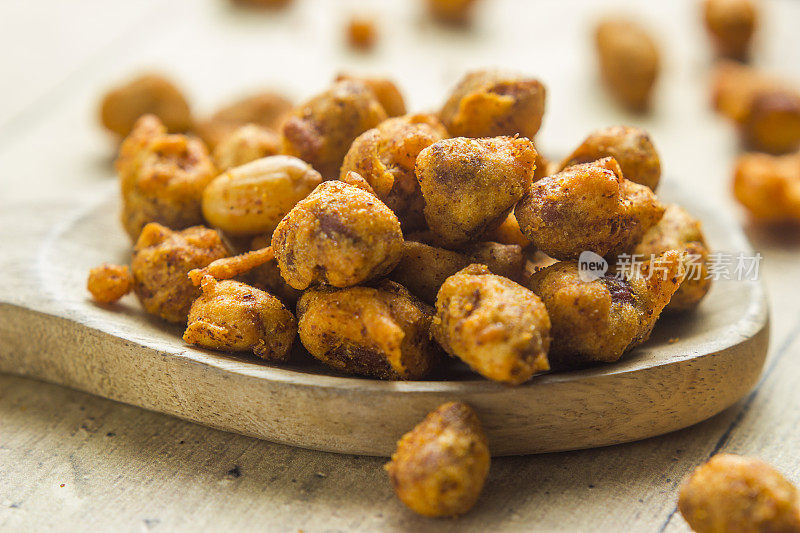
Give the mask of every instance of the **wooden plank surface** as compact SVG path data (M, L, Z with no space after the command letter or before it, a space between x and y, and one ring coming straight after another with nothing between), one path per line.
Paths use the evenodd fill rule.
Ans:
M236 528L240 530L420 530L491 529L686 531L686 525L674 510L677 483L696 465L719 450L760 456L800 483L800 465L796 450L800 432L797 385L800 380L800 318L797 313L800 240L796 235L775 236L748 227L754 247L765 255L762 269L770 291L773 316L772 350L762 383L752 396L705 423L664 437L597 450L495 460L484 495L473 512L457 521L433 521L416 517L395 500L378 459L310 452L217 431L35 381L0 375L0 530L77 530L158 531ZM97 96L108 83L134 69L153 64L170 69L203 110L247 88L272 82L305 97L316 90L338 69L389 71L401 79L415 109L435 106L462 69L487 65L516 66L542 77L550 89L547 119L541 135L543 148L556 156L571 148L590 128L629 121L650 128L665 162L666 179L680 180L709 202L734 210L728 191L730 164L736 146L733 131L708 111L705 83L708 57L694 1L615 3L641 13L658 31L668 55L656 112L651 118L628 117L614 109L596 88L587 36L593 16L604 10L592 1L486 1L485 17L471 35L441 32L421 21L412 2L370 4L386 16L385 41L375 57L355 57L338 46L340 12L331 13L323 0L300 0L293 10L270 18L231 11L222 0L173 1L161 12L157 3L139 3L103 24L81 26L81 18L63 19L80 26L97 49L116 41L109 54L92 55L85 47L60 45L69 38L33 16L52 2L0 4L0 20L19 22L15 32L0 33L0 41L13 59L4 59L6 79L27 79L34 87L28 92L6 83L0 86L0 153L1 207L31 198L52 199L91 188L110 177L109 144L92 122ZM791 77L800 78L800 53L793 36L800 3L777 0L765 3L767 19L759 61ZM41 53L16 45L20 35L49 42L64 55ZM430 57L412 56L404 45L413 38L438 51ZM98 2L75 0L61 18L100 9ZM299 34L304 44L293 52L275 52L275 42ZM37 65L50 77L24 78ZM302 59L290 78L277 74ZM364 4L345 3L355 10Z

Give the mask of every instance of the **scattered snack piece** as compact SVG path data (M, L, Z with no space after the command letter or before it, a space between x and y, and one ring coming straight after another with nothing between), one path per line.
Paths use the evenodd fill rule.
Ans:
M281 362L287 359L297 331L297 322L291 312L273 295L237 281L217 281L208 275L202 282L202 294L192 303L188 318L188 325L183 336L184 342L219 351L243 352L251 351L260 358L270 361Z
M235 130L216 145L212 155L216 168L221 171L240 166L264 157L278 154L280 150L280 136L275 132L264 127L253 124L248 124Z
M374 127L387 118L386 112L380 104L373 91L365 83L351 80L337 82L328 90L314 97L294 110L282 126L282 141L283 153L299 157L310 164L327 179L337 178L345 155L356 137L365 131Z
M131 266L134 282L134 291L147 312L174 323L186 323L192 302L200 295L200 290L194 286L188 277L189 271L206 266L215 260L228 256L230 252L223 243L218 232L201 226L191 227L181 231L175 231L156 223L150 223L143 228L134 248Z
M87 287L92 296L97 302L104 303L111 303L115 302L130 292L133 285L133 278L128 266L103 263L103 264L90 270L87 282Z
M301 200L310 194L322 181L321 175L308 164L295 157L283 155L276 155L259 159L231 169L217 177L204 189L202 200L202 212L209 224L231 235L244 235L271 234L283 217Z
M758 12L754 0L705 0L703 4L704 23L717 51L720 56L738 60L746 60L749 55L752 38L758 22Z
M510 136L519 135L532 140L540 127L545 107L546 90L538 80L514 73L495 70L479 70L468 73L455 88L441 110L440 117L447 130L454 136L472 137L477 138L481 137Z
M562 260L577 259L582 252L590 251L602 256L607 256L630 252L648 230L658 222L663 214L664 208L649 188L626 179L622 175L619 166L613 158L605 158L591 163L572 166L560 172L537 181L531 187L529 193L516 205L515 214L522 232L536 248L553 257Z
M373 49L377 40L378 34L375 21L371 18L360 16L353 16L348 22L346 30L347 41L352 48L362 51L367 51Z
M401 259L403 239L399 221L393 212L375 196L357 187L338 181L328 181L321 184L306 198L298 203L281 221L272 236L272 245L282 276L293 288L303 290L313 283L324 283L337 287L353 286L388 274Z
M621 126L613 126L592 132L575 151L562 161L558 171L577 164L588 163L607 157L613 157L618 163L624 177L633 182L648 186L651 190L656 191L661 175L661 167L659 155L647 132L637 127Z
M639 112L647 110L651 100L651 94L660 70L659 52L656 43L644 28L629 19L607 19L597 26L595 36L601 75L611 94L623 105L632 111Z
M678 312L688 311L696 307L709 291L712 282L708 275L709 256L710 252L702 231L702 224L677 204L668 204L661 220L647 232L640 243L634 249L633 254L646 260L654 256L658 256L670 250L677 250L685 252L685 277L679 288L673 295L665 311ZM797 169L800 173L800 164Z
M672 250L653 260L632 265L628 272L610 273L586 282L576 262L559 262L532 275L529 285L532 291L540 296L546 307L552 324L552 341L549 354L549 360L554 369L563 370L582 367L592 363L617 361L623 354L647 340L658 317L682 282L685 274L683 253Z
M522 279L525 263L525 257L521 246L517 245L510 245L487 241L471 243L459 251L464 254L470 259L470 263L478 263L487 266L492 273L509 279L518 282Z
M391 118L358 136L352 144L344 159L340 172L340 179L344 180L347 174L352 171L357 173L365 179L373 191L399 218L404 231L412 231L424 229L426 225L423 209L425 204L415 173L415 162L420 152L432 144L448 137L448 133L435 116L422 114Z
M157 74L148 74L139 77L123 85L108 92L103 98L100 111L101 121L104 127L120 137L125 137L131 132L138 119L144 115L151 114L159 118L169 132L183 132L189 130L193 124L189 106L181 91L168 80Z
M739 532L777 532L794 533L800 531L800 495L795 487L770 465L758 459L721 452L696 469L684 482L680 490L678 508L690 527L698 533Z
M292 109L292 103L281 94L271 91L265 91L244 98L220 109L207 119L198 122L194 130L212 151L227 137L240 128L248 124L254 124L272 130L277 130L283 120Z
M308 289L298 301L299 333L302 343L311 354L325 364L347 373L392 380L412 380L424 378L440 358L440 350L430 338L429 330L433 309L415 298L403 287L391 281L383 281L375 287L353 287L340 290L324 287Z
M519 224L513 212L511 212L501 224L496 228L488 232L485 237L490 240L503 244L517 245L523 248L530 246L530 241L523 234L520 229ZM534 176L535 179L539 168L537 165L537 172Z
M550 321L544 304L533 292L504 277L492 274L486 266L474 264L448 278L439 290L436 305L437 313L431 327L432 335L448 353L459 358L480 374L489 379L513 385L518 385L527 381L536 373L549 370L548 353L550 342Z
M201 198L203 191L217 173L206 148L200 140L180 134L167 134L164 125L154 115L145 115L138 120L134 129L122 144L115 165L119 176L122 196L122 222L131 239L136 239L144 226L151 222L157 222L172 229L181 229L204 223L201 207Z
M428 11L435 19L446 24L461 25L466 25L471 21L473 8L476 0L426 0Z
M758 93L772 91L783 88L783 83L754 69L733 61L719 61L712 74L712 103L716 111L738 124L744 123L747 119L752 102Z
M800 222L800 153L781 156L772 156L765 154L751 153L740 156L736 162L734 174L733 189L735 197L748 211L754 219L769 223Z
M293 0L231 0L235 3L247 6L254 7L276 9L285 7L292 3Z
M363 83L372 90L378 101L387 113L389 117L401 116L406 114L406 105L402 94L396 84L391 80L386 78L358 76L347 74L339 74L335 79L336 82L343 81L355 81Z
M473 507L481 493L490 465L490 454L486 438L479 420L472 408L461 402L450 402L440 406L409 432L402 437L389 463L385 467L398 498L415 512L428 517L446 517L464 514Z
M531 141L525 138L502 137L479 139L471 139L462 137L439 141L421 151L416 162L416 174L425 201L424 214L429 227L445 245L455 246L477 239L501 224L515 205L529 188L534 174L536 152Z

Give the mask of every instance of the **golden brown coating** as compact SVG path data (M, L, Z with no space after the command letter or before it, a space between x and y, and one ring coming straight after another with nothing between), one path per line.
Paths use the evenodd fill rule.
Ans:
M260 358L270 361L281 362L287 360L297 331L297 323L292 313L273 295L240 282L230 280L218 281L207 275L202 284L202 294L192 303L188 318L188 325L183 336L184 342L219 351L244 352L251 351Z
M180 90L164 77L156 74L146 74L108 92L104 97L101 103L100 115L103 126L120 137L125 137L131 132L138 119L143 115L150 114L157 116L169 132L185 132L192 126L192 119L188 103Z
M336 82L349 80L363 83L371 89L389 117L394 117L406 114L406 105L402 94L396 84L391 80L387 78L358 76L349 74L339 74L335 79Z
M487 266L492 273L512 280L518 282L522 279L525 263L525 257L521 246L517 245L511 245L488 241L484 241L470 244L459 251L464 254L469 258L471 263L478 263Z
M422 515L432 517L456 516L468 512L475 504L481 492L490 467L490 454L486 437L479 420L472 408L461 402L448 402L429 413L425 419L400 439L390 461L385 467L398 498L414 511Z
M711 286L708 269L710 250L705 239L700 221L693 217L681 207L676 204L668 204L661 220L647 232L640 243L634 249L633 254L641 256L646 260L672 250L685 252L685 277L679 288L672 297L665 311L681 312L695 308L706 295Z
M337 287L353 286L384 275L391 271L402 256L403 237L398 219L391 210L375 196L354 186L338 181L329 181L321 184L306 198L298 203L281 221L272 236L272 245L282 276L293 288L302 290L314 283L324 283Z
M269 261L251 270L247 276L246 279L249 284L276 296L290 309L294 309L302 293L302 292L291 287L281 276L279 267L275 261Z
M440 358L440 350L430 339L429 329L432 316L432 308L413 297L405 288L386 279L375 287L353 287L340 290L324 287L308 289L298 301L299 333L301 342L312 355L323 363L347 373L392 380L417 380L427 375Z
M282 126L282 141L283 153L299 157L310 164L326 178L333 179L337 177L345 155L356 137L365 131L374 127L387 118L386 112L380 104L374 93L365 83L352 80L347 80L334 83L330 89L312 98L293 110Z
M520 229L519 224L513 212L511 212L501 224L496 228L488 232L485 236L488 240L504 244L513 245L517 245L523 248L530 246L530 241L523 234ZM534 177L536 178L536 173Z
M736 162L734 174L733 189L735 197L748 211L754 219L766 222L779 222L800 221L800 152L784 156L772 156L765 154L751 153L740 156Z
M346 28L346 36L348 43L352 48L363 51L367 51L371 49L375 46L378 36L378 31L374 19L362 16L352 16L348 22Z
M248 124L254 124L272 130L277 130L283 120L292 109L292 103L281 94L271 91L265 91L244 98L234 102L220 109L207 119L198 122L195 131L207 145L212 150L228 136L238 129Z
M703 11L704 23L717 51L720 56L741 60L748 59L752 38L758 22L758 12L754 0L704 0L703 5Z
M624 353L647 340L657 319L684 278L683 253L670 251L652 261L638 263L617 274L610 273L598 278L584 280L576 262L559 262L534 274L529 283L531 290L540 296L546 307L552 323L552 341L548 358L555 369L566 369L579 367L596 362L615 362Z
M534 174L536 152L531 142L525 138L500 137L481 139L471 139L463 137L439 141L421 151L416 162L416 174L425 201L424 214L429 227L446 245L458 245L477 239L503 222L513 207L528 190Z
M758 93L775 90L781 87L781 82L770 77L754 69L733 61L720 61L715 68L712 75L712 103L716 111L739 124L744 123L747 119L752 102Z
M658 185L661 174L661 167L659 155L648 134L640 128L627 126L612 126L592 132L575 151L561 162L559 171L573 165L592 162L607 157L612 157L616 159L625 178L629 180L646 186L655 191Z
M212 156L217 170L223 171L242 165L261 158L277 154L280 150L280 138L277 133L264 127L253 124L248 124L235 130L215 146Z
M447 24L460 25L464 25L470 22L472 15L475 0L426 0L429 13L437 20Z
M439 290L436 305L437 312L431 326L432 335L448 353L461 359L475 371L492 380L518 386L528 380L536 373L550 369L547 355L550 342L550 321L544 304L533 292L504 277L492 274L485 265L473 264L448 278Z
M191 227L181 231L175 231L156 223L150 223L144 227L134 248L131 266L134 282L134 291L147 312L174 323L185 323L192 303L200 294L200 290L192 284L187 273L194 269L204 267L215 260L229 255L229 251L223 243L218 232L201 226Z
M293 0L231 0L235 3L250 7L263 8L274 9L283 8L291 4Z
M357 173L367 181L376 195L398 216L404 231L413 231L427 227L423 211L425 203L415 173L415 162L420 152L435 142L447 138L449 134L435 116L422 114L391 118L360 135L355 139L345 157L340 172L340 179L344 179L351 170Z
M538 80L514 73L492 70L479 70L468 73L455 88L441 110L440 117L447 130L454 136L475 137L513 136L518 134L532 140L540 127L545 107L546 90Z
M111 303L115 302L130 292L133 285L133 278L128 266L103 263L103 264L90 270L87 282L87 288L95 301L102 303Z
M623 105L633 111L643 111L648 108L651 98L651 94L660 70L660 58L656 43L645 29L631 20L616 18L602 21L596 28L595 39L601 75L611 94Z
M301 200L310 194L322 181L321 175L308 164L295 157L283 155L277 155L258 159L247 164L230 169L213 180L204 190L202 200L203 214L210 225L217 227L231 235L242 235L271 234L283 217Z
M614 255L629 252L650 228L657 223L663 214L664 208L649 188L625 179L613 158L605 158L592 163L572 166L558 173L534 182L528 193L516 206L515 213L522 232L536 247L552 257L563 260L576 259L584 251L591 251L602 256Z
M138 120L134 129L122 144L115 165L119 176L122 196L122 223L131 238L136 239L144 225L150 222L157 222L173 229L181 229L204 222L201 207L201 196L206 186L216 175L216 170L203 143L197 139L180 134L167 134L159 119L152 115L145 115Z
M758 459L720 452L696 470L682 483L677 507L692 529L698 533L800 533L800 492L773 467Z

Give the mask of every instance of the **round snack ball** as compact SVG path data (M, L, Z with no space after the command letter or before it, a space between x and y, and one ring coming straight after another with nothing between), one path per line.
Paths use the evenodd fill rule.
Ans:
M202 295L195 300L190 309L187 328L184 333L183 338L186 342L214 350L239 352L250 351L262 359L279 362L287 359L297 331L297 323L292 313L275 297L270 294L240 282L228 280L218 282L209 276L202 281Z
M457 516L466 513L473 507L481 493L490 465L490 455L486 438L477 415L469 406L461 402L450 402L440 406L413 429L402 437L389 463L385 467L398 498L414 511L424 516L437 517Z
M97 267L91 268L87 282L87 287L92 296L97 302L104 303L111 303L118 300L130 292L133 282L133 278L128 266L105 263Z
M272 236L272 245L281 274L293 288L302 290L314 283L323 283L338 287L353 286L384 275L391 271L402 257L403 237L398 219L392 211L375 196L357 187L338 181L322 182L307 198L298 203L281 221Z
M758 12L754 0L705 0L703 4L704 22L719 55L734 59L743 60L748 58L752 38L758 22Z
M280 138L278 134L268 128L254 124L248 124L235 130L214 147L212 156L217 169L223 171L239 166L264 157L278 154L280 149Z

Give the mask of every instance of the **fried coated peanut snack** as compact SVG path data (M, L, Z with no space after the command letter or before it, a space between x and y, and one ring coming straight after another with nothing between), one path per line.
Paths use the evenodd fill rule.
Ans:
M242 235L271 234L283 217L301 200L310 194L322 181L321 175L308 164L295 157L283 155L276 155L259 159L230 169L213 180L204 190L202 200L203 215L210 225L217 227L231 235Z
M426 224L423 209L425 204L415 173L415 162L420 152L435 142L447 138L448 133L435 116L422 114L392 118L361 134L355 139L345 157L340 172L340 179L344 180L347 174L352 171L357 173L367 181L375 194L398 216L405 231L412 231L425 228Z
M374 20L370 18L361 16L353 16L348 22L346 29L346 35L348 43L354 49L365 51L372 49L375 45L378 37L378 33Z
M280 273L280 269L275 261L270 261L252 269L248 274L246 279L249 284L253 286L276 296L290 309L294 309L302 293L302 292L293 288L285 282Z
M655 191L658 185L661 174L661 167L659 155L648 134L640 128L625 126L613 126L592 132L575 151L561 162L559 171L573 165L592 162L607 157L613 157L618 163L624 177L629 180L646 186Z
M339 290L323 287L308 289L298 301L299 336L306 349L316 358L327 365L347 373L391 380L414 380L423 378L440 359L440 351L428 334L433 309L413 297L405 288L391 281L383 281L375 287L353 287Z
M800 152L784 156L772 156L764 154L751 153L740 156L736 161L734 174L733 189L735 197L748 211L754 219L766 222L779 222L800 221Z
M522 233L520 229L519 224L513 212L511 212L501 224L496 228L488 232L485 237L491 241L509 245L517 245L524 248L530 245L530 241ZM536 178L538 172L533 176Z
M264 157L278 154L280 150L280 136L275 132L264 127L253 124L248 124L235 130L216 145L212 154L215 165L218 170L223 171L239 166Z
M549 354L550 362L555 369L577 368L596 362L615 362L622 354L647 340L658 317L684 279L685 273L683 253L671 250L653 260L637 264L631 271L617 274L609 273L598 279L583 281L577 262L558 262L535 273L529 283L530 290L540 296L546 307L552 324L552 341Z
M277 130L281 122L292 109L292 103L282 95L272 91L265 91L260 93L249 96L220 109L210 117L201 121L196 125L195 132L208 146L212 150L228 136L243 126L253 124L272 130Z
M800 531L800 495L797 489L773 467L758 459L721 452L696 469L682 484L677 507L692 529L698 533L729 533L770 532L795 533Z
M406 105L402 94L396 84L391 80L386 78L357 76L348 74L339 74L335 79L336 82L343 81L355 81L363 83L372 90L378 101L387 113L389 117L401 116L406 114Z
M292 313L273 295L240 282L229 280L218 282L208 275L201 284L202 294L192 303L188 318L188 325L183 336L184 342L219 351L240 352L251 351L260 358L270 361L281 362L287 359L297 331L297 323Z
M202 223L201 198L204 189L216 175L216 170L203 143L197 139L180 134L167 134L164 125L154 115L145 115L138 120L134 129L121 145L119 156L115 164L119 176L122 196L122 223L131 238L136 239L144 225L150 222L157 222L173 229L181 229Z
M447 24L460 25L464 25L470 22L475 2L475 0L426 0L429 13L437 20Z
M149 114L157 116L169 132L185 132L192 126L192 119L188 103L180 90L164 77L156 74L146 74L108 92L104 97L101 103L100 115L103 126L120 137L125 137L130 133L141 116Z
M314 283L324 283L337 287L353 286L384 275L391 271L402 257L403 239L399 221L392 211L375 196L357 187L338 181L329 181L321 184L306 198L298 203L281 221L272 236L272 245L282 276L293 288L302 290Z
M652 91L660 71L660 58L656 43L646 30L633 21L624 19L608 19L597 25L595 38L601 75L611 94L623 105L633 111L645 111L649 105Z
M649 188L626 179L622 175L619 166L613 158L605 158L592 163L572 166L560 172L536 181L515 208L515 214L522 232L536 247L552 257L562 260L576 259L584 251L591 251L602 256L629 252L648 230L658 222L663 214L664 208Z
M535 374L550 369L547 355L550 342L550 321L544 304L533 292L504 277L492 274L485 265L474 264L447 278L439 291L436 303L437 312L431 326L432 335L448 353L462 360L474 370L488 379L513 385L518 385L527 381Z
M424 516L435 517L455 516L468 512L475 504L482 490L490 465L490 454L486 437L479 420L472 408L461 402L448 402L429 413L425 419L401 438L391 459L385 466L396 494L401 501L414 511Z
M115 302L130 292L133 285L133 278L128 266L103 263L103 264L90 270L87 282L87 288L95 301L102 303L111 303Z
M709 251L702 229L700 221L693 217L681 207L676 204L668 204L661 220L647 232L640 243L634 249L633 254L648 258L661 255L669 250L677 250L685 252L685 263L686 275L678 290L674 293L665 311L681 312L695 308L705 296L711 287L711 280L708 276Z
M536 152L531 141L525 138L500 137L481 139L471 139L462 137L439 141L421 151L416 162L416 174L425 201L424 214L429 227L445 245L455 246L474 240L497 227L504 221L513 207L528 190L534 174Z
M380 104L373 91L365 83L351 80L337 82L328 90L316 96L293 110L282 126L282 147L284 153L298 157L309 163L325 177L331 179L338 177L344 157L356 137L365 131L374 127L387 118L386 112Z
M512 136L517 135L533 139L540 127L544 113L546 92L545 88L538 80L515 73L492 70L479 70L468 73L457 85L444 105L440 113L440 118L447 129L453 136L478 137Z
M200 290L192 284L187 275L191 270L204 267L213 261L228 256L230 252L223 243L218 232L201 226L191 227L181 231L175 231L156 223L150 223L144 227L135 245L131 265L134 282L134 291L147 312L174 323L186 323L192 302L200 295Z
M754 0L705 0L703 4L703 15L705 25L719 55L733 59L744 60L749 56L751 41L758 22L758 13Z

